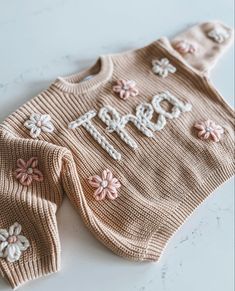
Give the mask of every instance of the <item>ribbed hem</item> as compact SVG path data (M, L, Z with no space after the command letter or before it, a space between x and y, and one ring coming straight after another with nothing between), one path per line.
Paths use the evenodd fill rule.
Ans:
M235 174L234 163L219 168L215 170L206 178L202 184L195 188L192 192L185 196L183 200L174 211L172 215L160 227L156 233L154 233L149 242L143 260L158 261L171 236L172 236L199 205L216 189Z
M60 259L50 255L51 256L46 256L34 261L29 261L25 263L21 264L18 263L17 265L11 264L12 265L5 264L1 266L0 267L0 273L3 278L7 280L13 289L16 289L28 281L36 279L59 271L60 269Z

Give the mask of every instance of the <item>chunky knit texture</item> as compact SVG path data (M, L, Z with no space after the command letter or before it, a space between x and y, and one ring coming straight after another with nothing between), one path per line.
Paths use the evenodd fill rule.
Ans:
M118 255L137 261L158 260L168 240L184 221L203 200L220 185L234 174L233 156L234 148L234 112L214 88L208 78L208 71L215 61L231 42L232 31L220 23L207 23L196 26L171 41L162 38L143 48L121 54L102 56L92 68L69 77L60 77L47 89L15 111L0 125L0 229L6 229L16 222L21 223L23 235L30 241L30 246L22 255L18 261L10 262L0 257L0 274L8 280L12 287L17 287L27 281L60 270L60 245L56 220L56 212L62 203L63 193L67 195L92 233L104 244ZM172 119L167 118L164 128L153 133L153 137L148 137L132 123L128 123L124 128L137 145L134 149L120 138L120 133L105 130L107 126L98 116L99 110L105 106L112 106L120 115L135 114L136 107L142 103L151 103L152 97L166 91L185 104L192 104L191 111L183 112L176 118ZM88 182L88 177L101 174L104 169L109 169L121 184L116 200L105 199L98 202L93 196L94 189ZM22 185L13 173L17 168L17 159L27 160L36 156L39 162L38 167L43 175L43 181L34 181L28 186ZM113 159L104 147L103 140L100 145L85 127L81 126L71 128L67 126L91 110L98 113L92 119L92 123L98 131L121 155L120 159ZM223 138L217 143L199 139L194 125L197 121L211 119L224 128ZM30 130L24 125L33 112L50 115L55 131L43 132L36 138L30 137ZM117 80L134 80L138 89L137 94L124 100L112 90ZM167 58L176 71L172 69L166 77L157 76L152 70L152 60ZM181 54L174 48L176 42L182 39L197 45L197 54ZM224 42L219 43L208 37L208 32L215 28L222 28L229 32L229 36ZM162 101L162 107L170 111L169 103ZM154 112L153 120L157 120L158 115Z

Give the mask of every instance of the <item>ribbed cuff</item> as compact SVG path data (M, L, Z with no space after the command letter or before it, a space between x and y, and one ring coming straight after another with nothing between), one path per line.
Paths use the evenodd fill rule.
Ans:
M161 255L169 240L172 236L199 205L214 191L222 184L230 178L235 174L235 169L233 163L226 166L220 167L216 169L205 179L203 183L199 185L190 192L185 196L183 200L176 208L170 217L159 227L158 231L154 233L149 241L147 249L143 260L158 261Z
M7 280L13 289L16 289L28 281L36 279L56 272L60 270L60 256L57 257L49 255L51 256L46 256L36 260L23 263L24 264L17 263L17 265L13 264L7 265L9 264L1 264L0 267L0 273L3 278Z

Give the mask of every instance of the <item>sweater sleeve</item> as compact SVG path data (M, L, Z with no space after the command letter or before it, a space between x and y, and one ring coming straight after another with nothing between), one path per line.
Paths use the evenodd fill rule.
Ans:
M63 156L66 155L66 149L44 141L22 138L11 132L0 127L0 274L15 288L28 281L59 270L60 266L60 245L56 220L56 212L62 201L63 190L60 182Z
M173 47L184 59L187 63L199 71L207 74L216 63L219 58L229 46L233 40L233 30L225 25L219 22L208 22L206 23L202 23L192 27L180 33L171 40L171 43Z

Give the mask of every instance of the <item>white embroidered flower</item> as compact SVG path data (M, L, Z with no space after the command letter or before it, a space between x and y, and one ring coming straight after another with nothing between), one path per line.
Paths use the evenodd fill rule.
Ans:
M167 77L169 73L174 73L176 72L176 68L171 64L167 58L163 58L160 60L153 60L152 63L152 69L154 73L164 78Z
M25 236L21 235L20 235L22 228L20 224L16 222L11 226L10 227L8 232L6 229L0 229L0 258L4 258L9 262L14 262L19 260L22 253L24 251L30 246L29 242Z
M44 115L33 113L32 113L29 119L24 124L25 127L29 129L30 129L30 133L31 137L36 138L42 133L40 132L49 132L49 133L54 131L54 127L52 123L51 122L51 118L50 116L46 114Z
M222 43L227 39L229 38L229 32L227 30L223 29L214 29L208 32L208 37L221 44Z

